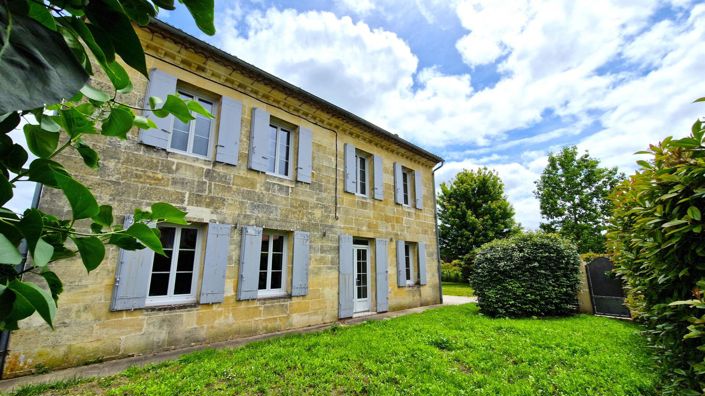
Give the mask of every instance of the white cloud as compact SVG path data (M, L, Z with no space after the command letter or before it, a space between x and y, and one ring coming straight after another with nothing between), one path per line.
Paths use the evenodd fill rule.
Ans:
M335 0L334 2L337 7L344 10L350 11L356 14L361 15L366 15L371 11L375 9L375 5L372 0Z
M270 9L236 18L243 35L234 28L235 17L221 19L218 38L223 48L262 68L425 147L446 153L451 160L440 172L447 179L460 169L483 164L496 168L507 184L507 192L516 209L519 221L532 229L539 223L538 204L532 196L533 183L541 172L547 151L558 148L558 142L575 142L608 165L630 170L635 157L630 154L670 134L685 132L697 115L703 114L702 107L687 104L704 94L701 65L705 64L705 24L699 23L705 15L705 4L690 5L687 1L677 1L679 21L652 22L653 14L667 5L663 0L650 2L631 0L597 0L585 3L568 0L527 1L458 0L451 3L467 33L455 45L469 68L464 73L444 74L439 67L418 68L419 61L406 42L396 34L326 12ZM473 67L493 63L501 77L491 88L473 89ZM548 113L563 121L534 135L517 138L515 132L541 124ZM405 16L411 4L366 1L354 4L364 10L387 11L394 5L404 8L398 13ZM429 23L439 20L431 13L437 0L419 0L415 5ZM586 137L585 127L602 128Z

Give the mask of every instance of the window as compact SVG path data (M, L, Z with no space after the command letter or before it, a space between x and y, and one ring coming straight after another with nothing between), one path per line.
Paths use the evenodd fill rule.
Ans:
M355 155L356 167L356 194L363 196L367 196L369 189L369 155L365 153L358 150Z
M412 194L413 188L412 184L414 179L413 171L406 168L402 168L402 183L403 201L402 199L403 205L410 206L412 201Z
M282 295L286 294L286 290L285 286L286 280L287 246L287 235L265 230L262 235L258 287L258 296L269 296Z
M171 135L170 148L173 150L204 157L208 157L210 155L213 130L213 120L200 114L194 113L195 119L184 123L174 116L174 122ZM179 90L178 93L182 98L195 100L203 106L209 112L213 113L213 102L183 90Z
M152 305L195 302L196 281L198 274L200 255L200 229L191 227L171 226L159 226L161 243L167 256L154 254L149 283L147 304Z
M267 152L267 172L277 175L286 177L290 177L292 140L292 128L285 127L277 124L271 123L269 127L269 146Z
M415 262L416 250L414 244L410 243L405 243L404 247L405 263L405 268L407 283L410 286L416 283L415 277L416 278L417 271L414 271L415 267Z

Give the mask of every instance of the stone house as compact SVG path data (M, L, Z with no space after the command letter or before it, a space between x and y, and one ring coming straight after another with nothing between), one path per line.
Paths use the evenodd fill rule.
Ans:
M138 31L147 55L150 80L132 72L134 90L119 99L135 108L144 106L145 97L176 93L197 100L215 115L214 119L199 116L187 124L173 118L153 118L160 128L131 132L129 139L86 139L101 155L101 167L96 172L84 166L77 154L62 154L68 169L93 190L99 202L112 204L115 217L129 226L134 208L148 208L152 202L164 201L187 210L189 226L158 224L168 258L147 250L125 251L109 246L102 266L87 275L80 259L61 261L54 269L65 282L53 331L35 316L11 334L3 371L5 378L31 373L39 368L60 368L266 333L328 323L358 315L441 303L435 210L434 171L442 159L342 109L168 25L157 21ZM39 208L60 215L68 215L70 209L61 192L45 187L39 199ZM93 82L108 89L107 80Z

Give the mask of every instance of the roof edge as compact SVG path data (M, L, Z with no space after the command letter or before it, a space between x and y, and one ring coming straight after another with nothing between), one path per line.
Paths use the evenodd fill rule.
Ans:
M444 162L443 158L424 149L366 120L359 116L288 82L257 67L229 53L203 41L171 25L157 19L152 19L148 25L143 27L149 30L163 31L180 39L195 47L207 52L212 52L230 62L248 71L259 75L275 84L280 85L311 101L320 105L331 111L360 124L385 137L400 144L406 148L420 155L437 163Z

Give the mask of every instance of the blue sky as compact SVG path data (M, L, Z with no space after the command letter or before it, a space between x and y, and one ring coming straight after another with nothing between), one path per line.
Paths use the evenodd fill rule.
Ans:
M565 145L577 145L609 166L616 166L628 174L634 170L635 152L671 134L683 135L705 109L690 102L705 95L705 23L705 2L680 0L646 1L604 0L579 1L471 0L360 0L248 1L217 1L215 37L206 37L198 31L185 10L162 14L162 19L288 81L345 108L446 158L447 162L438 174L438 182L450 180L459 170L486 166L496 170L505 182L507 194L517 213L517 219L527 228L536 228L541 220L538 204L532 192L549 153Z
M183 7L173 12L160 12L160 18L253 64L357 114L445 158L447 162L437 175L437 182L450 180L459 170L486 166L496 170L505 182L507 194L517 213L516 218L527 228L536 228L541 219L537 200L533 197L534 183L545 165L547 154L565 145L575 145L601 160L604 165L618 167L628 174L633 171L636 158L633 153L668 136L686 134L695 119L705 114L705 106L690 103L705 94L705 2L686 0L563 0L541 1L513 0L306 0L292 1L246 0L216 1L216 35L209 38L198 31Z

